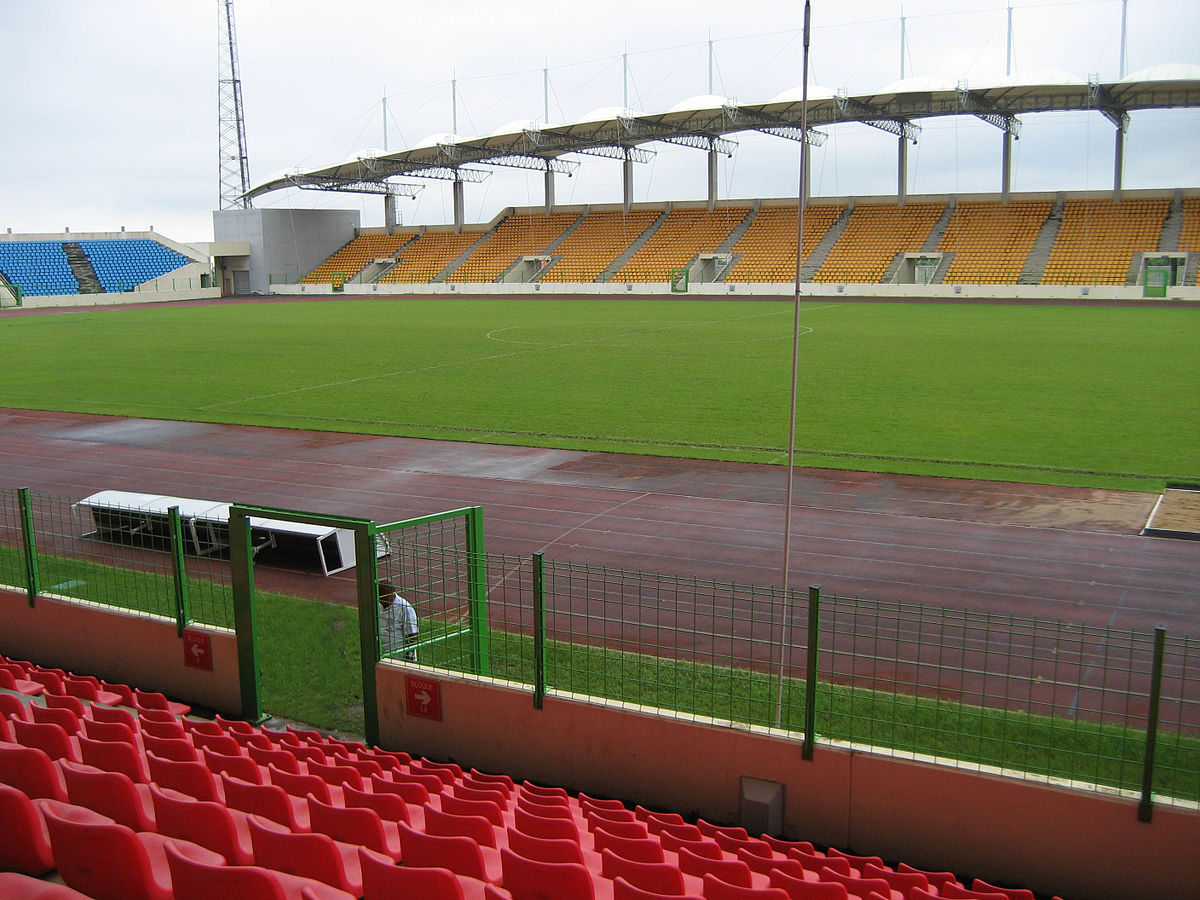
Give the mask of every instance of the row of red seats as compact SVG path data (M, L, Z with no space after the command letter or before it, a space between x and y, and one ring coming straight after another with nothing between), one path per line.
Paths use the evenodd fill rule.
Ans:
M82 701L109 706L123 705L138 710L164 710L176 715L187 715L192 709L186 704L170 701L161 693L143 691L121 683L109 683L90 675L79 675L55 668L45 667L26 661L0 656L0 689L35 696L75 699L79 704L64 699L64 704L82 714Z
M784 900L789 897L874 900L925 900L929 897L1033 900L1029 891L994 888L977 880L968 891L951 873L933 873L831 850L821 853L809 843L750 837L744 829L685 822L683 818L546 787L381 750L291 727L281 733L230 720L201 721L150 708L135 712L93 701L88 706L27 704L14 695L1 708L12 735L27 753L20 765L7 745L0 745L0 782L18 780L30 796L87 807L134 834L156 833L198 843L231 865L269 868L323 882L355 896L370 896L371 871L412 879L414 871L439 870L443 893L423 893L427 897L632 898L699 896L713 900Z

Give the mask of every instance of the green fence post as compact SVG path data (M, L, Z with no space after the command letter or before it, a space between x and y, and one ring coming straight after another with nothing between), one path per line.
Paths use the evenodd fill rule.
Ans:
M247 512L235 504L230 511L229 525L231 581L241 697L241 718L255 723L262 719L255 611L255 595L252 567L251 529Z
M1165 645L1165 627L1161 624L1155 627L1154 638L1154 655L1152 664L1151 681L1147 722L1141 796L1138 808L1138 821L1151 822L1153 807L1152 792L1154 759L1160 704Z
M541 551L533 554L534 629L533 642L534 664L534 708L542 709L545 690L545 660L544 656L545 620L544 555Z
M168 512L174 582L174 590L175 612L178 636L182 638L184 630L190 619L182 522L178 506L171 506Z
M376 667L380 659L378 578L377 541L376 524L371 522L368 527L355 527L356 583L359 617L360 643L360 654L362 673L362 697L364 713L364 736L368 746L377 746L379 742L379 724Z
M806 668L804 738L802 750L802 759L809 761L813 759L816 735L815 730L816 698L818 671L820 600L820 586L809 586L807 659Z
M471 637L472 641L472 662L475 675L490 676L490 644L488 632L486 565L484 551L483 507L470 507L466 523L466 536L468 548L468 577Z
M39 569L30 492L28 488L20 488L18 492L19 503L25 561L28 605L33 608L37 596L40 592L40 573Z

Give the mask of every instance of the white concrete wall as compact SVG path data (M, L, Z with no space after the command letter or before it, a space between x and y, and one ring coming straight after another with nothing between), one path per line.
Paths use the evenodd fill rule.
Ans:
M423 296L588 295L620 297L721 298L792 298L795 289L789 284L713 284L691 285L686 293L672 293L667 283L576 283L516 284L494 283L384 284L348 285L343 296ZM845 284L813 284L802 285L802 299L836 299L859 298L968 300L1139 300L1144 298L1142 287L1107 286L961 285ZM289 296L334 295L330 285L272 285L271 294ZM1200 287L1170 287L1166 299L1200 301Z
M308 273L354 237L359 227L360 215L359 210L321 210L250 209L213 211L214 242L243 241L249 244L250 273L249 291L267 294L271 277L299 278Z
M187 289L173 290L150 290L140 286L133 292L22 297L22 308L84 307L89 306L113 306L133 303L172 302L220 298L220 287L201 288L199 278L192 279L195 286ZM164 283L168 275L159 282Z

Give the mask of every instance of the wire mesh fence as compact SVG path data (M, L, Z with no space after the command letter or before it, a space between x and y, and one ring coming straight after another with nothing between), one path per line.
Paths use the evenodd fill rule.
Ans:
M532 685L535 692L563 692L656 708L664 714L747 724L799 733L805 728L807 679L816 685L812 712L819 738L1039 779L1055 779L1138 792L1147 769L1147 731L1153 690L1154 634L832 595L811 604L808 595L764 588L545 560L485 555L492 675ZM1200 802L1200 666L1195 640L1177 636L1166 643L1152 787L1160 795ZM461 634L423 652L420 663L473 673L466 636ZM457 552L443 547L405 550L399 568L446 570ZM809 669L809 616L817 616L816 667ZM461 585L461 575L435 582Z
M892 602L793 592L755 586L486 553L469 516L460 511L380 529L390 551L378 560L379 584L407 598L416 611L420 634L410 650L423 665L528 684L537 703L546 692L561 692L654 708L664 714L766 727L798 735L813 727L821 740L857 743L899 754L940 758L973 767L1200 801L1200 644L1191 636L1168 635L1156 651L1156 634ZM19 492L0 492L0 581L22 590L28 581L22 531L30 527L36 544L36 573L42 591L167 617L177 616L178 580L183 581L190 620L231 627L233 616L229 564L218 553L194 552L180 557L184 577L177 580L166 536L154 528L114 536L84 509L62 498L28 496L26 513Z
M233 614L228 560L218 555L182 555L182 578L177 581L171 536L159 522L142 528L116 527L113 521L68 499L33 494L28 495L28 520L31 525L36 564L36 579L41 592L122 608L126 611L177 618L180 600L186 602L186 619L231 628ZM26 586L29 577L24 549L20 492L0 491L0 580L17 587Z
M26 586L26 569L23 557L23 543L21 533L21 519L18 492L14 490L0 490L0 583L22 589Z

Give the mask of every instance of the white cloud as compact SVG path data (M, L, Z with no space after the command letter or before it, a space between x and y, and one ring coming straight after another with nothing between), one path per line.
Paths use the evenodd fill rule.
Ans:
M270 172L327 165L384 140L381 96L388 94L388 147L394 150L437 132L488 133L507 121L545 118L542 68L549 67L549 121L576 120L592 109L624 103L622 53L628 52L628 104L636 109L661 110L709 90L708 39L715 45L712 92L743 102L758 102L800 84L801 5L777 0L658 2L557 3L472 1L418 7L388 1L236 0L236 13L252 182L263 182ZM6 3L6 90L0 94L0 116L11 126L0 146L0 225L20 232L154 227L182 240L206 239L218 200L217 45L219 3L145 0L60 0L54 3ZM1006 9L998 0L905 0L904 75L985 84L1005 76ZM1013 68L1049 67L1112 80L1119 78L1120 4L1114 0L1066 3L1031 0L1013 7ZM900 78L901 28L896 0L832 4L819 0L814 4L811 82L866 94ZM1097 114L1028 116L1017 150L1014 185L1017 190L1104 189L1112 182L1112 127ZM999 190L999 132L974 120L930 120L909 156L913 190ZM1126 146L1125 183L1132 188L1200 185L1200 110L1135 113ZM819 194L885 194L895 190L895 138L864 126L842 125L813 157L813 185ZM1126 73L1166 62L1200 63L1200 34L1192 0L1142 0L1130 6ZM721 160L721 192L735 197L795 195L796 145L746 133L733 160ZM699 198L705 190L703 153L661 145L653 164L636 167L635 199ZM467 216L488 221L504 206L541 203L541 174L499 169L485 184L467 186ZM556 181L560 203L614 202L620 199L620 165L588 157L574 177ZM378 198L294 191L263 197L262 205L360 208L366 225L381 222ZM431 181L417 200L400 203L406 222L441 222L451 217L448 187ZM457 79L457 130L452 127L450 79Z

